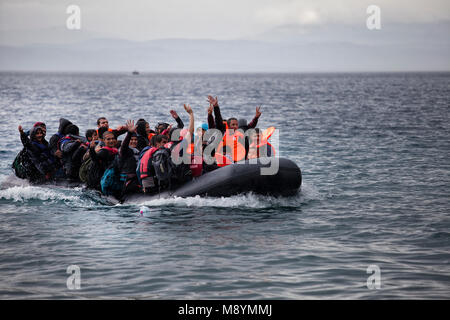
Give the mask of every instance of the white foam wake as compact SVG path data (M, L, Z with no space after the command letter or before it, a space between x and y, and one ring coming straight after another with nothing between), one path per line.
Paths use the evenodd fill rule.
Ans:
M214 198L210 197L203 197L199 196L184 198L179 197L155 199L146 201L136 204L139 208L141 215L145 215L148 211L149 208L162 207L166 206L171 207L205 207L228 208L253 209L280 208L278 207L291 208L296 208L312 200L319 200L323 198L319 191L313 187L303 185L300 193L291 197L274 197L259 195L251 193L227 197L218 197Z
M75 201L79 200L79 196L69 195L62 190L59 191L35 186L15 186L7 189L0 190L0 199L12 200L16 202L24 202L28 200L40 200L44 201L51 200L57 200L62 201L66 200L71 201Z
M195 196L195 197L182 198L180 197L168 198L156 199L143 202L139 204L149 207L169 206L188 207L227 207L262 208L266 206L261 200L261 196L256 195L252 194L246 194L237 196L216 198Z

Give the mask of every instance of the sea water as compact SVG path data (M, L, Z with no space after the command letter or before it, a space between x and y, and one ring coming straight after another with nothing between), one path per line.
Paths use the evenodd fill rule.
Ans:
M0 73L0 299L91 298L170 299L321 299L449 298L450 293L450 73L260 74L142 74L138 76L122 73ZM302 170L303 184L297 196L282 198L246 194L221 198L201 197L160 199L134 204L114 205L90 189L10 184L11 164L21 147L17 125L29 128L38 120L47 123L47 138L57 131L60 116L80 126L81 133L96 126L97 117L106 116L112 128L124 124L127 119L145 118L153 126L162 121L175 123L168 112L174 108L187 126L188 117L182 106L188 102L193 108L197 126L206 121L207 94L218 96L223 116L252 119L257 105L262 107L258 128L273 126L280 130L279 155L295 161ZM78 286L71 286L73 276L78 278Z

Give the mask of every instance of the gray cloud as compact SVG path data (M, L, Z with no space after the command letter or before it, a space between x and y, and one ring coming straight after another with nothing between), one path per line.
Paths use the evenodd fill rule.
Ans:
M141 41L162 38L188 38L235 39L259 34L278 26L295 24L302 25L337 23L363 25L367 16L366 9L369 4L377 4L381 9L382 21L390 23L428 23L441 20L450 20L450 3L446 0L394 0L348 0L344 1L332 0L230 0L222 1L200 0L132 0L128 1L96 0L45 0L35 1L13 0L2 0L0 4L0 39L6 39L5 33L19 30L32 32L52 28L63 28L68 15L64 12L68 5L73 4L79 5L82 11L82 28L88 31L110 37Z

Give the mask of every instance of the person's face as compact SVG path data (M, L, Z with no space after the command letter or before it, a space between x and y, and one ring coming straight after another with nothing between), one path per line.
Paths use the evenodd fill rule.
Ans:
M98 140L98 133L96 132L94 132L91 137L91 142L93 140L94 141Z
M101 119L99 125L98 124L99 129L100 127L104 127L109 128L109 123L107 119Z
M40 142L41 141L42 141L45 135L44 136L43 130L40 129L36 131L35 135L35 139Z
M43 137L47 136L46 135L46 127L44 126L42 126Z
M168 139L161 139L163 140L159 143L157 145L158 148L163 147L167 142L168 144Z
M138 138L136 137L131 137L129 145L130 148L137 148L138 142Z
M108 135L104 136L104 142L107 147L114 148L116 145L117 140L116 139L113 134L106 134Z
M230 122L229 129L238 130L238 121L236 120L231 120Z
M149 134L151 130L150 131L150 127L149 123L146 123L145 126L145 128L147 135Z
M158 125L157 132L159 134L161 134L164 130L165 126L164 128L164 125L160 125L159 127Z
M253 132L250 137L252 143L256 143L257 144L261 143L262 135L261 133Z

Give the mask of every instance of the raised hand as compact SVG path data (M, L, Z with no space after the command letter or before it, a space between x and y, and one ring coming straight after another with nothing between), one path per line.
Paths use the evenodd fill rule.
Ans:
M176 111L174 110L170 110L170 113L174 119L177 119L179 117Z
M218 100L217 95L215 98L209 95L208 96L208 100L211 106L212 105L214 107L218 106Z
M126 125L126 127L129 133L130 131L131 133L136 132L136 127L134 123L134 120L127 120Z
M23 128L20 124L18 127L19 132L22 133L23 132Z
M260 111L260 107L256 107L255 117L259 118L260 117L262 113Z
M210 105L207 110L208 114L208 115L212 115L213 111L213 105L210 104Z
M192 108L188 105L184 104L184 108L188 114L191 114L189 115L193 114L193 112Z

